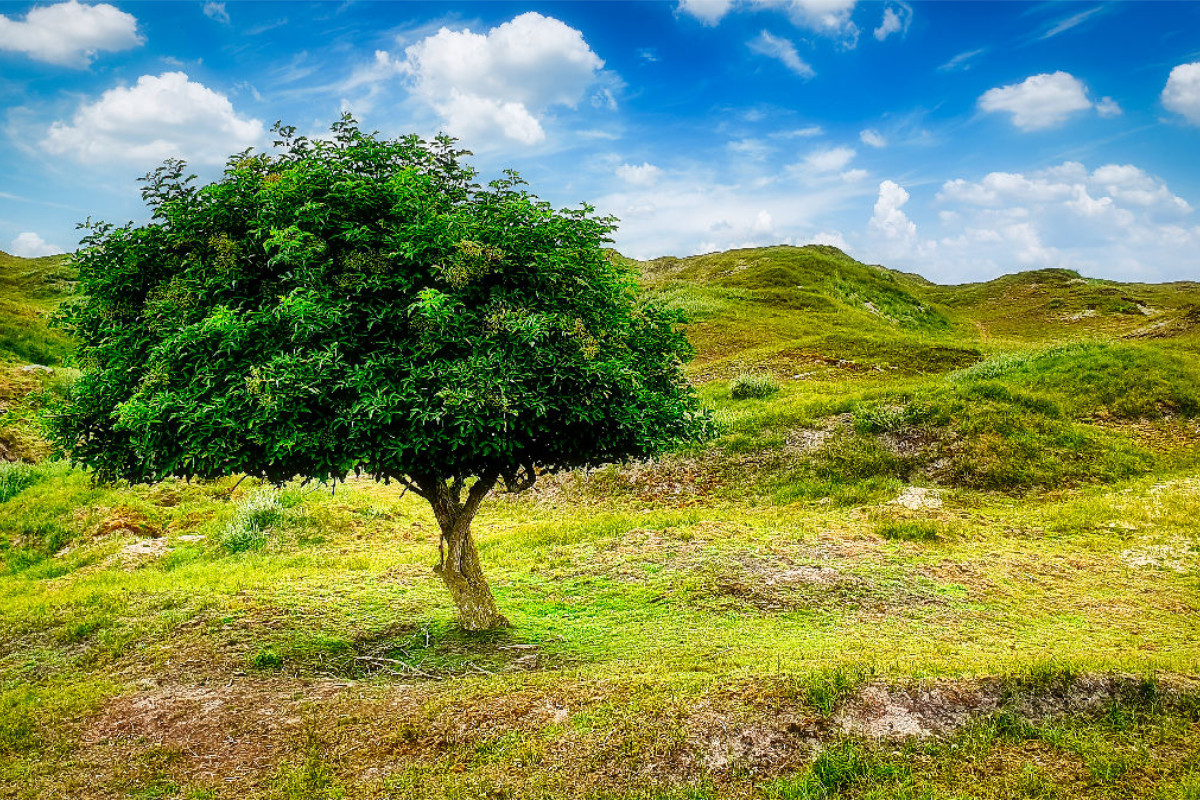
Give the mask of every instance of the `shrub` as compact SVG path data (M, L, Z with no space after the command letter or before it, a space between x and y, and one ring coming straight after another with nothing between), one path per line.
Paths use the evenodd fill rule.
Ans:
M732 398L737 400L746 399L762 399L770 396L779 390L779 386L770 376L749 374L741 374L730 383L730 393Z
M42 475L32 465L16 462L18 463L0 463L0 503L6 502L41 479Z
M940 538L939 526L936 522L928 520L894 520L879 524L874 531L884 539L893 540L933 542Z
M265 545L270 528L276 525L283 519L285 508L276 492L270 489L264 489L250 495L238 503L235 514L222 530L219 539L222 546L231 553L259 549Z

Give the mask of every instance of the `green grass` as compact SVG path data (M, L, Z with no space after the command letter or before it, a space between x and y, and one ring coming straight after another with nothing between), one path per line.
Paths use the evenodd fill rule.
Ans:
M437 529L426 503L392 485L265 486L253 480L96 487L86 474L54 462L0 465L0 796L10 797L265 798L536 798L760 800L771 798L1200 798L1200 639L1196 634L1200 501L1199 340L1187 321L1200 286L1123 286L1050 270L964 287L937 287L913 276L859 264L832 248L772 248L643 263L649 290L692 313L693 376L718 425L717 440L646 462L542 478L533 493L489 500L474 525L482 562L513 629L481 635L462 632L436 574ZM880 691L927 712L948 704L962 712L940 735L880 740L848 724L879 704ZM61 391L69 373L22 373L14 360L5 374L12 409L40 391ZM50 307L60 289L38 295L32 265L0 289ZM21 408L25 452L39 459L33 400ZM746 373L773 390L738 399L730 382Z

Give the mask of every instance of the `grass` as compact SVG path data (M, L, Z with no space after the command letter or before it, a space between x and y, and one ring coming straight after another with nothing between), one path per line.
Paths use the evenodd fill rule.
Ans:
M1200 287L1122 287L1054 270L954 288L854 262L831 248L771 248L643 264L650 290L693 311L694 377L719 426L716 441L653 461L543 478L530 494L490 499L474 525L482 561L513 629L481 635L461 632L436 574L437 529L423 500L374 483L270 487L252 480L95 487L87 475L53 461L0 466L0 797L223 798L753 798L1192 798L1200 795L1200 639L1196 635L1200 474L1196 384L1200 344L1184 323ZM905 724L942 725L930 736L889 738L867 728L881 707ZM9 381L27 381L19 396L57 387L61 374L24 373L13 363ZM745 373L773 389L739 400L730 382Z

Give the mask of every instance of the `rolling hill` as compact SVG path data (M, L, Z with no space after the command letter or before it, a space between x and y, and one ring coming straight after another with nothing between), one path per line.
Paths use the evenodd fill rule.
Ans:
M686 309L696 357L689 370L717 424L715 440L650 461L545 477L528 493L490 499L474 525L482 560L513 630L477 635L462 633L436 574L437 533L427 505L390 487L353 480L330 491L297 483L275 488L250 479L103 487L68 465L41 460L33 424L38 389L63 390L68 345L43 320L71 284L65 261L0 258L0 314L9 413L0 430L21 432L24 463L0 464L0 796L36 798L589 798L595 800L1169 798L1200 797L1200 638L1195 625L1200 561L1200 284L1126 285L1050 269L953 287L855 260L831 246L766 248L630 263L650 298ZM21 370L36 360L56 371Z

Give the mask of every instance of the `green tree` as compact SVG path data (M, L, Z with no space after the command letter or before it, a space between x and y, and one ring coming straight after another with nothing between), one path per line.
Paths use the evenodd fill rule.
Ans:
M169 161L142 180L151 220L145 225L89 223L77 257L80 293L60 311L59 322L76 337L82 376L50 417L51 436L59 451L105 480L154 481L170 476L207 478L242 473L279 483L297 477L337 482L354 473L399 483L429 501L441 531L439 571L468 630L506 625L484 577L469 526L482 501L495 486L514 492L530 487L539 473L649 456L700 433L706 424L681 366L690 353L676 314L638 299L634 277L604 246L616 222L587 207L559 211L528 193L515 173L481 187L451 138L380 140L345 117L328 140L309 140L280 125L273 153L233 155L219 180L198 188L182 162Z

